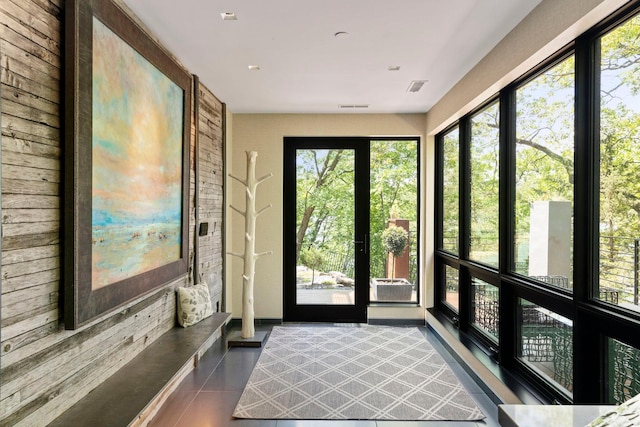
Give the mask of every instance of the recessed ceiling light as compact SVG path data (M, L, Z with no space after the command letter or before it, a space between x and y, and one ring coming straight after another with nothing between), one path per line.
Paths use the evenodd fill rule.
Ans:
M237 20L237 18L234 12L222 12L221 15L222 19L228 21L233 21Z
M349 33L344 31L339 31L334 34L334 37L339 38L345 38L349 36Z
M398 65L391 65L388 67L388 71L398 71L400 70L400 66Z
M413 80L410 84L407 90L409 92L418 92L427 81L428 80Z
M261 69L260 66L256 65L250 65L249 64L248 69L254 71L259 71Z

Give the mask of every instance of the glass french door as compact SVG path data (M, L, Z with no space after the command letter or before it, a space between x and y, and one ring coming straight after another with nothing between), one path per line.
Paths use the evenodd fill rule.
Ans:
M286 137L284 144L284 321L365 322L367 303L418 303L418 273L419 139L410 137L389 138L350 137L346 138ZM387 230L404 235L405 247L402 253L392 256L385 244L385 235Z
M366 308L369 300L369 191L369 138L358 138L285 137L284 144L284 321L332 322L367 322Z

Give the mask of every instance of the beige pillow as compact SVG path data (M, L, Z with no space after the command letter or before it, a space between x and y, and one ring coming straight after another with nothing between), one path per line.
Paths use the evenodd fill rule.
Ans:
M178 322L182 327L187 327L195 324L207 317L212 315L213 311L209 289L207 283L203 283L190 287L178 287L177 292L178 303L177 306Z

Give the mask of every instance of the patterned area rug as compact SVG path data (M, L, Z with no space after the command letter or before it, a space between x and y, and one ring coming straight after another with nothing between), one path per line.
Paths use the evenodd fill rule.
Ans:
M414 420L482 420L484 416L470 396L441 357L417 328L364 326L360 327L274 327L254 369L233 414L237 418L274 419L315 419Z

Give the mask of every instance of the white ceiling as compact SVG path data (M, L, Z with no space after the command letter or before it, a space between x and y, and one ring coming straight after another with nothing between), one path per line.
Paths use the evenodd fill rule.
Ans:
M141 0L124 0L170 51L216 95L233 113L342 113L346 112L401 113L427 112L433 105L538 4L540 0ZM406 92L412 80L428 80L418 93ZM224 21L220 15L232 11L237 17L237 21ZM339 109L340 105L370 105L367 109ZM248 65L259 65L260 71L250 71ZM389 71L388 66L400 66L400 71ZM333 36L338 32L348 32L346 37Z

